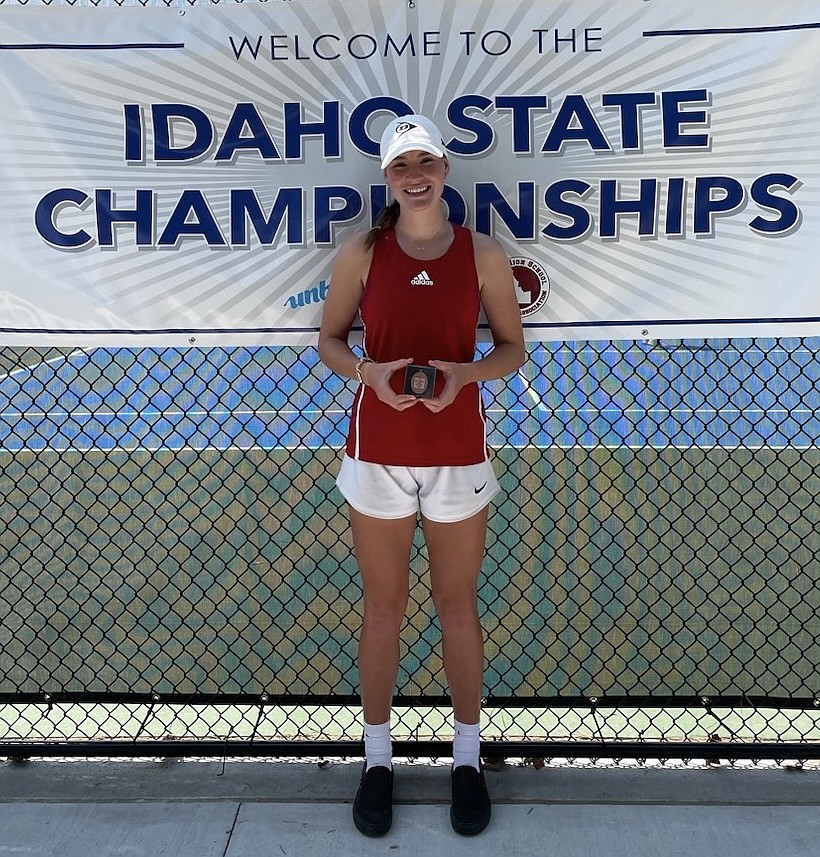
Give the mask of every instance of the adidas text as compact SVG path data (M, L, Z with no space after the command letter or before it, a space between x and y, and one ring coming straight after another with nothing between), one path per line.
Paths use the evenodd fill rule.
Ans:
M419 274L410 281L411 285L422 286L431 286L435 284L430 277L426 270L422 270Z

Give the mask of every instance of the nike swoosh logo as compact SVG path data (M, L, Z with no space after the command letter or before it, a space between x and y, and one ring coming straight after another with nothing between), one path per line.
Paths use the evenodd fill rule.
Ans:
M480 493L485 488L487 483L485 482L483 485L478 488L474 488L474 492L476 495Z

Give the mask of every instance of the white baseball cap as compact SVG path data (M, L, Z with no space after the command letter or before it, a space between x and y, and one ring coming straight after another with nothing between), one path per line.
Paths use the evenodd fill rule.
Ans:
M439 130L431 120L421 115L412 114L395 118L389 123L382 135L380 144L381 168L386 168L390 162L399 156L409 151L418 150L430 153L440 158L445 156L445 149L442 136Z

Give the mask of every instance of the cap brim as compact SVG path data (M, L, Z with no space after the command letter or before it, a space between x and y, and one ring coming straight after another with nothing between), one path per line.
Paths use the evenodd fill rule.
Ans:
M381 168L384 169L394 160L398 157L411 151L424 151L434 155L436 157L441 158L446 155L443 149L435 146L431 143L425 144L411 141L401 142L388 150L381 162Z

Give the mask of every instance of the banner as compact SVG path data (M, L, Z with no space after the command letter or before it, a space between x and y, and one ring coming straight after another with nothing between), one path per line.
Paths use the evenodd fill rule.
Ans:
M335 249L352 232L368 228L388 196L377 155L380 132L393 116L420 111L442 128L452 169L445 197L450 219L496 236L511 258L526 335L531 340L820 334L820 280L816 260L820 222L820 2L622 0L406 2L402 0L273 0L203 7L0 7L0 265L0 341L15 344L246 344L315 342Z

